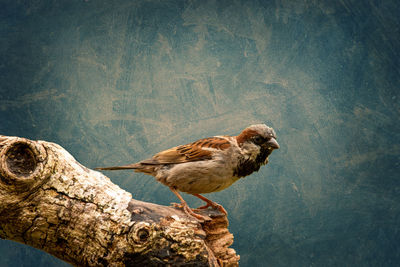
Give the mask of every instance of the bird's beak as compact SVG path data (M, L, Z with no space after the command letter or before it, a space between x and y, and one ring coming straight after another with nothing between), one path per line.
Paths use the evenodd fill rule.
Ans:
M278 143L275 138L272 138L266 143L269 148L275 149L279 149L280 147Z

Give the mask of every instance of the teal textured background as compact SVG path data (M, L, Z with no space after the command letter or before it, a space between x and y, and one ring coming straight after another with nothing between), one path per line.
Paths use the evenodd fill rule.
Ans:
M171 1L40 0L32 1L0 0L0 56L0 134L13 135L56 142L66 149L83 165L91 167L125 164L144 159L161 150L208 136L237 133L252 123L266 123L275 128L281 148L271 155L269 164L257 173L239 181L227 190L207 196L223 205L229 213L230 229L235 236L234 248L241 257L241 266L396 266L400 261L400 126L399 122L400 54L400 9L397 1L302 1L219 1L215 0ZM166 205L176 201L175 196L151 177L126 171L106 173L113 181L133 194L134 198ZM60 261L40 251L9 241L0 240L0 266L60 266ZM193 207L200 204L198 200L185 195Z

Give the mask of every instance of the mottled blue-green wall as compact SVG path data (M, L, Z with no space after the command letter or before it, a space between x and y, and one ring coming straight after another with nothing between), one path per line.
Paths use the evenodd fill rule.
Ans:
M214 0L172 1L39 0L33 1L1 0L0 49L0 134L13 135L56 142L68 150L83 164L90 167L131 163L149 157L160 150L208 136L239 133L243 128L253 123L267 123L275 128L281 148L270 157L270 163L259 172L239 181L227 190L207 196L223 205L229 213L230 229L235 236L234 247L241 256L241 266L397 266L400 261L400 126L399 122L400 56L400 6L396 0L378 1L288 1L222 1ZM113 181L133 194L134 198L166 205L177 200L174 195L151 177L129 172L108 173ZM44 253L3 239L0 243L0 266L59 266L60 262ZM185 196L193 206L201 204L198 200Z

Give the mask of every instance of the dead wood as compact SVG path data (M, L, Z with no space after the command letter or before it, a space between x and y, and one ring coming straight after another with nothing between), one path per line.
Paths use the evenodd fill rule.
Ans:
M131 194L123 190L101 173L84 167L59 145L43 141L32 141L24 138L0 136L0 238L12 240L38 248L76 266L161 266L165 265L182 266L237 266L239 258L230 246L233 242L233 235L227 230L228 222L227 217L216 211L210 210L204 211L203 215L208 215L212 220L200 223L176 208L153 204L132 199Z

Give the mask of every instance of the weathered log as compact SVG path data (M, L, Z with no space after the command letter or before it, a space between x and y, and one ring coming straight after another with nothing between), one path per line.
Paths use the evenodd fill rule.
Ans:
M206 210L201 214L211 217L210 221L200 222L188 216L178 208L163 206L132 199L131 194L121 189L101 173L84 167L59 145L43 141L32 141L24 138L0 136L0 238L12 240L38 248L76 266L160 266L164 265L185 266L237 266L239 258L230 246L233 241L233 236L227 229L228 221L225 215L213 210Z

